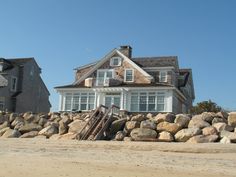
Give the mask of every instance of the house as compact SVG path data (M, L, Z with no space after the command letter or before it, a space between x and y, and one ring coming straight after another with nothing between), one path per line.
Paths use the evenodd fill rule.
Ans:
M34 58L26 58L8 59L0 58L0 110L5 111L17 112L20 113L29 111L38 113L39 112L49 112L51 105L49 101L49 92L46 87L40 75L41 73L41 69L36 62Z
M60 95L59 108L60 111L86 111L94 109L101 104L108 106L113 104L119 106L121 110L132 112L162 112L187 113L192 106L195 96L191 69L179 69L178 59L176 56L156 57L141 57L137 58L132 57L132 48L129 46L122 46L118 49L114 49L97 62L92 63L76 68L76 75L74 83L69 85L61 86L55 88Z

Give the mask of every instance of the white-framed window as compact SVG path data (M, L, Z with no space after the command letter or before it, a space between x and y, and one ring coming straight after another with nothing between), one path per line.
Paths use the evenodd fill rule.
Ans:
M167 82L167 71L160 71L159 74L159 82Z
M5 107L5 98L4 97L0 97L0 111L4 111Z
M91 110L95 108L95 93L87 92L81 93L77 92L79 93L66 93L64 99L65 99L64 103L64 111L80 111Z
M112 57L110 60L110 66L121 66L121 58L119 57Z
M13 76L11 78L11 91L14 91L14 93L17 89L17 78Z
M132 69L125 69L125 82L134 82L134 70Z
M101 70L97 70L97 78L96 85L99 86L104 86L104 84L106 81L106 79L113 78L114 78L114 70L112 69L99 69Z
M165 110L165 93L161 92L133 92L135 93L131 93L131 98L130 111L133 112L164 112Z

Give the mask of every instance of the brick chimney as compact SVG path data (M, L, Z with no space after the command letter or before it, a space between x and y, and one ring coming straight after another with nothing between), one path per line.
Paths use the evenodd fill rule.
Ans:
M123 53L123 54L129 58L133 57L132 56L132 47L128 45L123 45L125 46L120 46L120 47L119 51Z

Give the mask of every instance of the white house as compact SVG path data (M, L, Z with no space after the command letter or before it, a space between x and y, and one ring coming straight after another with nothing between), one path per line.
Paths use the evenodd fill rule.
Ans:
M55 87L60 96L59 107L59 111L85 111L92 110L101 104L105 105L109 107L113 104L119 106L121 110L132 112L171 112L175 113L188 112L195 97L191 69L179 69L178 60L176 56L158 57L146 57L132 58L132 48L129 46L122 46L118 49L114 49L98 61L87 65L76 68L76 77L75 82L69 85Z

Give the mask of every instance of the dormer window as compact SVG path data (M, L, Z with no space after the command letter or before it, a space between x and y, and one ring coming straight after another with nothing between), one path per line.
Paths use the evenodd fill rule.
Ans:
M159 82L167 82L167 71L160 71L159 78Z
M111 58L110 62L110 66L120 66L121 64L121 58L119 57L115 57Z
M132 69L125 69L125 82L134 82L134 70Z

